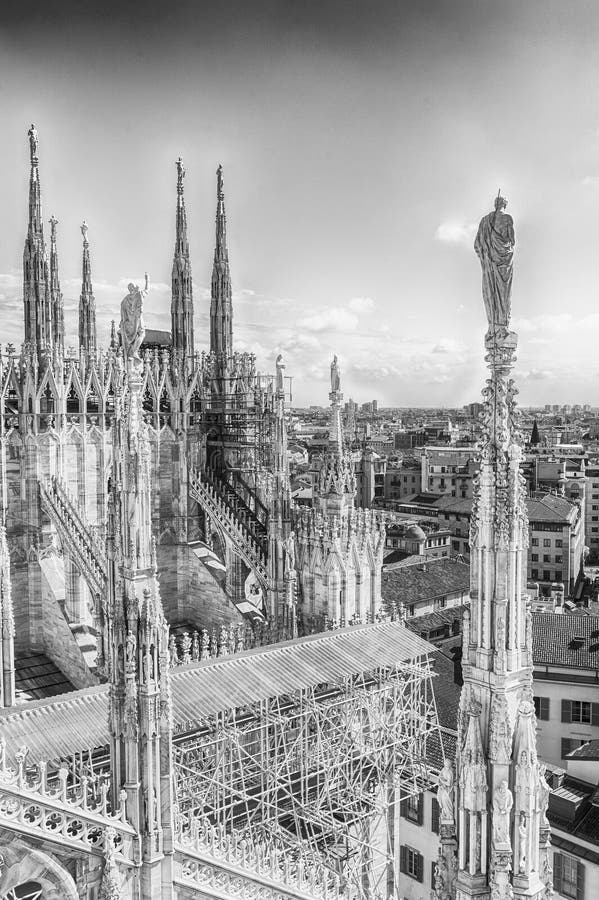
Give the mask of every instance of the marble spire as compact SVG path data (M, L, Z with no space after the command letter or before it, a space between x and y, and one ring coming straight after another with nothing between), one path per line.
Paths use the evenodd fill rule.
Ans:
M79 304L79 338L80 350L93 355L97 347L96 320L96 311L91 276L91 267L88 236L88 224L84 221L81 226L81 231L83 238L82 269L82 285Z
M53 343L60 356L64 356L64 309L63 296L60 288L56 230L58 221L53 215L49 221L51 229L50 262L50 278L49 285Z
M142 402L142 363L132 358L127 368L125 393L117 405L113 430L113 456L108 508L108 596L102 614L102 664L110 683L109 716L113 781L113 798L125 797L127 818L141 835L141 857L140 884L141 896L172 899L172 860L173 842L172 713L168 664L169 631L161 601L152 528L152 484L150 454L149 426L144 422Z
M485 338L486 360L489 373L483 393L481 464L475 483L470 535L470 602L463 619L463 685L460 702L455 779L455 815L441 817L441 855L436 887L438 900L477 898L484 900L542 900L551 896L549 832L544 813L547 804L542 766L537 761L532 679L531 605L526 592L528 532L525 483L520 469L522 454L516 398L518 392L512 376L518 337L510 330L509 303L504 302L502 317L489 316L489 329ZM489 272L493 259L482 259L485 308L492 310L496 302L489 292L494 288ZM513 250L513 226L508 239Z
M226 220L224 196L222 166L218 165L217 174L216 240L212 279L210 318L210 350L214 353L221 354L226 357L231 355L233 339L232 332L232 293L226 237Z
M30 149L29 218L23 258L23 286L25 342L29 344L36 354L52 352L53 342L48 260L47 256L43 230L40 180L39 176L38 137L36 127L32 124L28 133Z
M172 348L187 362L194 356L194 334L192 278L187 230L187 223L183 181L186 173L180 157L176 162L177 172L177 192L175 245L172 270L172 298L171 302Z
M330 377L331 389L329 393L330 407L329 432L328 445L317 482L318 505L323 513L341 518L345 518L354 506L356 491L356 479L352 459L344 444L341 416L341 407L343 400L343 394L341 388L341 374L336 354L330 366Z

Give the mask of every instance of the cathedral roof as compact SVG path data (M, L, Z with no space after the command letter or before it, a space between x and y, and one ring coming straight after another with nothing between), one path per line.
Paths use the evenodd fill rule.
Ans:
M172 671L171 682L175 732L204 717L321 683L331 682L381 666L393 667L430 654L432 646L397 622L383 622L370 625L350 627L251 650L220 659L188 664ZM75 752L105 746L109 742L108 719L108 685L103 684L57 697L0 710L0 730L6 740L9 758L23 743L29 747L32 761L69 756Z

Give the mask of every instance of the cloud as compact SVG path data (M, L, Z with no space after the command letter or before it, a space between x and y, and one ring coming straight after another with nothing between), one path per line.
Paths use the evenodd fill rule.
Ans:
M332 307L301 320L298 324L309 331L320 332L328 331L335 332L352 332L356 330L358 322L357 316L346 309L339 307Z
M440 224L435 233L435 239L443 243L452 244L471 245L474 239L477 229L477 225L473 223L469 224L465 224L454 222L446 222Z
M359 314L369 312L374 309L374 300L369 297L353 297L348 304L350 310Z
M527 380L538 381L548 380L555 377L554 373L548 370L543 370L534 368L524 373L522 377Z

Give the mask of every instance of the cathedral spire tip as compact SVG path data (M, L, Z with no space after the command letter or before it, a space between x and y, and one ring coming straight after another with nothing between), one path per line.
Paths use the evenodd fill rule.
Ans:
M87 234L89 229L86 220L83 220L83 221L80 227L83 238L84 245L85 244L89 243L88 242Z
M30 145L30 156L32 165L38 165L38 145L39 143L37 130L34 124L32 123L28 132L29 141Z
M179 156L176 162L177 172L177 192L179 196L183 196L183 180L186 174L186 171L183 165L182 158Z

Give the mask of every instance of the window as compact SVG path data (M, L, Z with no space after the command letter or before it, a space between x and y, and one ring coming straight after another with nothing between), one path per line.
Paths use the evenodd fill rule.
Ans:
M436 834L439 834L439 806L438 801L436 797L432 797L431 808L431 831Z
M591 724L591 703L583 701L572 701L571 706L571 722L574 722L584 724Z
M556 539L555 543L555 547L558 548L562 548L563 546L563 540L561 539Z
M543 541L543 546L546 547L551 547L551 539L549 538L544 538Z
M420 882L423 882L423 856L417 851L405 845L400 845L400 871Z
M555 563L558 564L562 564L563 562L563 556L561 555L556 555L555 558Z
M595 515L596 516L591 516L591 521L593 521L595 522L599 521L599 516Z
M554 853L553 865L554 873L554 886L557 892L573 900L583 900L584 896L584 879L585 869L584 864L575 857L559 853Z
M538 697L534 697L535 712L538 720L549 720L550 698L546 697Z
M543 562L546 563L550 563L551 561L551 556L548 554L544 554L543 557Z
M535 553L533 554L531 554L531 560L534 562L538 562L539 558L539 554Z
M532 538L531 545L536 547L539 546L539 539L537 538Z
M593 531L594 533L599 531L599 527L595 526L594 525L591 529L592 533Z
M551 581L551 575L550 570L543 570L543 581Z
M555 582L563 582L563 574L562 570L556 570L555 575Z
M561 758L563 759L573 750L588 742L584 739L562 738L561 741Z
M413 822L418 825L422 825L423 819L423 794L419 794L408 797L400 802L400 815L408 820Z
M561 721L569 723L589 724L595 726L599 726L599 703L592 703L588 701L562 700Z
M532 569L531 570L531 578L534 579L538 579L538 569L534 568Z

